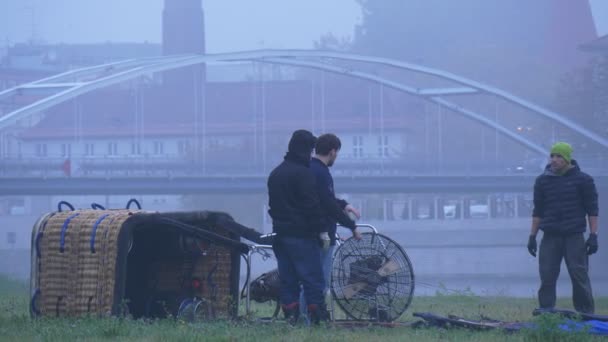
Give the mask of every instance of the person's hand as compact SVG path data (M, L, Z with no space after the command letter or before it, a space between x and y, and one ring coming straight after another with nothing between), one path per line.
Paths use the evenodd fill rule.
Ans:
M598 245L597 234L593 233L591 233L588 238L585 244L586 246L587 251L587 255L591 255L597 252L598 250Z
M327 232L323 232L319 234L321 242L321 246L323 250L323 251L327 251L329 249L331 241L329 236Z
M527 243L527 248L530 254L534 257L536 257L537 249L536 235L530 235L529 238L528 245Z
M358 228L356 228L352 231L352 235L355 240L361 240L362 238L362 236Z
M360 219L361 216L358 210L351 205L349 204L345 207L344 211L348 214L348 213L352 213L356 218L357 220ZM357 221L355 220L353 219L353 221ZM349 216L350 218L350 215ZM352 220L352 217L351 218Z

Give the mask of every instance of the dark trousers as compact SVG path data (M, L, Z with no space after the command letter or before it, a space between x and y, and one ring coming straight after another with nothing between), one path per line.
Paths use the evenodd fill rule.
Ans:
M279 276L281 285L280 296L281 304L288 305L299 302L300 290L300 284L302 284L306 303L324 306L324 298L323 293L325 285L320 257L320 249L319 242L315 239L310 239L287 237L277 237L273 244L273 248L278 264Z
M571 279L573 290L573 303L576 311L586 313L594 313L594 304L591 285L588 273L588 257L586 253L586 249L584 235L582 233L564 236L552 235L545 234L542 239L539 252L539 265L541 284L538 294L539 303L541 308L554 308L556 301L556 283L559 276L562 259L565 259L566 266Z

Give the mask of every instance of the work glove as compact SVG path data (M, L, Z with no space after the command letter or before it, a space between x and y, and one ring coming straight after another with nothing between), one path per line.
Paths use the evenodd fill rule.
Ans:
M358 228L356 228L352 231L352 235L355 240L361 240L362 236Z
M585 244L586 246L587 251L587 255L591 255L597 252L598 250L598 245L597 234L591 233L588 238Z
M534 257L536 257L537 248L536 235L530 235L529 238L528 245L527 243L527 248L530 254Z
M319 234L321 242L321 246L323 250L324 251L328 251L331 241L329 236L327 232L323 232Z

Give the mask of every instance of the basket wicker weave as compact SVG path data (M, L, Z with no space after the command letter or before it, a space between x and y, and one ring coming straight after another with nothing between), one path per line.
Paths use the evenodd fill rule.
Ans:
M181 301L188 297L197 297L205 301L210 318L235 316L238 291L240 253L244 250L238 235L226 228L227 224L237 224L226 214L214 212L193 212L153 213L135 210L98 210L86 209L50 213L42 216L34 226L32 236L31 312L33 316L69 316L92 315L100 316L129 314L138 317L175 315ZM165 314L159 313L159 305L163 308Z

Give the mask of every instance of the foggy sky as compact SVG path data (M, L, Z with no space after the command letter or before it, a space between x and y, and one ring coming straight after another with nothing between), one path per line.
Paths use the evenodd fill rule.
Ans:
M311 48L313 41L326 32L332 32L338 36L352 36L353 27L360 19L360 9L354 0L257 0L204 0L207 34L207 52L231 51L264 48ZM160 42L161 32L161 13L164 0L1 0L0 5L0 39L2 44L27 41L34 35L37 39L52 43L96 43L109 41L118 42ZM608 34L608 0L591 0L599 35Z

